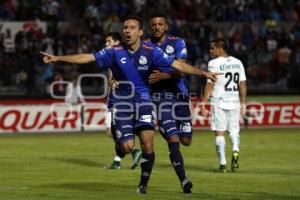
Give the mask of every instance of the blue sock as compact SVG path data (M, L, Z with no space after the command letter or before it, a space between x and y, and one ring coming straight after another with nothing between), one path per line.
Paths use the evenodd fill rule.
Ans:
M172 165L181 183L184 179L186 179L184 164L183 158L181 153L180 151L179 142L170 142L172 143L168 143L169 149L169 157Z
M139 186L140 185L147 187L148 181L149 181L152 170L154 163L155 159L155 155L154 152L150 154L142 153L141 166L141 174Z

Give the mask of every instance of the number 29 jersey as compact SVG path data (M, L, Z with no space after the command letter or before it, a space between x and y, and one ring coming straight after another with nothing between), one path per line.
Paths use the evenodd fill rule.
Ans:
M212 95L212 101L211 99L212 104L226 110L238 109L240 105L239 90L239 86L241 81L245 81L246 77L244 67L242 63L239 59L238 59L231 56L227 57L219 57L212 60L208 63L208 71L213 72L220 72L224 75L218 75L217 80L214 84ZM208 82L212 82L210 79Z

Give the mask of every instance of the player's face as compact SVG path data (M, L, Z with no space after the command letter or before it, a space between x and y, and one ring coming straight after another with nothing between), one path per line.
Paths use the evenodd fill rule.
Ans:
M168 27L167 28L167 24L166 21L164 17L154 17L149 20L149 25L152 33L152 37L153 36L157 38L162 38L164 35Z
M214 58L219 57L221 52L221 48L216 47L214 43L211 43L210 46L210 55Z
M125 42L127 45L131 45L135 44L139 40L143 33L139 26L139 22L137 20L133 19L129 19L124 22L123 32L124 34Z
M113 39L111 36L106 37L106 38L105 42L106 40L105 45L106 47L110 47L110 49L113 45L117 45L121 43L117 40L116 41L114 40Z

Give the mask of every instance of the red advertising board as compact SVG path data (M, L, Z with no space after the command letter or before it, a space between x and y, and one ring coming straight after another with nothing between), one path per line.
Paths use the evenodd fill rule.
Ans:
M52 102L49 104L43 104L42 100L39 105L37 101L32 105L12 105L6 102L5 105L0 106L0 133L53 132L70 132L86 130L92 130L96 131L105 129L105 117L106 107L105 103L87 103L74 106L60 102ZM240 120L242 126L247 123L248 128L273 127L300 127L300 102L282 103L267 103L249 102L247 105L247 113L246 117ZM193 117L192 121L194 129L203 128L209 128L210 124L210 117L206 118L200 115L200 102L194 101L192 111Z

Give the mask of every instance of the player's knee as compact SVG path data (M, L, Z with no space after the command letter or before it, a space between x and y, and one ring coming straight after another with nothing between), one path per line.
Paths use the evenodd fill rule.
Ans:
M135 146L133 141L130 140L128 141L127 142L122 144L122 148L123 152L127 154L128 153L132 152L134 150L134 146Z
M179 138L177 134L173 135L172 135L168 137L167 138L168 143L177 142L179 142Z
M233 136L239 136L239 132L237 131L232 131L228 133L230 134L228 135Z
M181 137L180 140L181 144L185 146L190 146L192 142L192 138L190 137Z
M153 146L153 142L149 141L150 142L143 142L145 143L141 144L141 149L142 147L143 152L148 153L152 153L154 150Z

